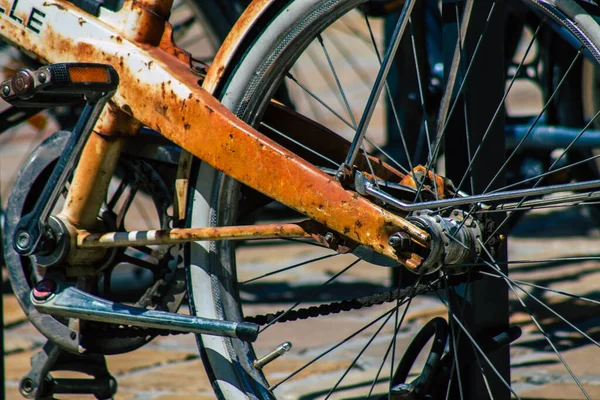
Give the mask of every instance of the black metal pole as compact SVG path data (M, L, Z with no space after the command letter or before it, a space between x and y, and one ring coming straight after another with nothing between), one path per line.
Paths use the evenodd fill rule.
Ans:
M2 356L0 362L0 398L5 399L5 372L4 367L5 369L4 362L4 324L3 301L4 287L3 283L0 287L2 288L0 295L0 319L1 323L0 332L0 348ZM4 263L0 261L0 269L4 267ZM0 228L0 238L1 236L1 226Z
M2 281L0 287L0 324L1 322L0 331L0 352L2 355L0 362L0 398L3 399L6 397L5 386L4 344L4 315L3 304L4 286L4 282ZM4 211L1 207L2 202L0 196L0 238L2 237L3 231ZM0 248L0 276L5 264L4 260L3 249Z
M475 0L463 47L462 63L458 73L458 81L455 87L455 95L461 84L472 57L473 63L465 80L464 90L450 118L445 138L446 174L456 185L461 181L469 163L469 153L473 154L481 143L481 151L471 166L470 179L464 180L462 190L474 194L480 193L485 189L505 159L504 117L502 111L492 124L486 140L482 143L482 138L503 95L505 86L504 47L504 0ZM450 293L449 300L462 323L474 338L488 337L508 329L509 318L508 305L508 287L501 281L485 276L481 279L459 287L455 294ZM487 383L494 399L510 399L509 389L503 384L486 361L474 349L470 340L457 324L453 324L452 328L457 339L457 349L460 371L460 383L456 376L452 382L454 398L459 398L459 384L465 399L480 399L489 397ZM442 14L444 23L443 30L444 70L447 79L455 52L460 23L456 12L464 7L464 1L443 0ZM509 346L488 355L495 369L510 384ZM462 355L475 352L480 362L465 363L460 361ZM504 181L498 178L493 187L500 187ZM505 249L501 250L497 258L505 258ZM481 37L481 42L473 59L476 46ZM485 372L486 383L482 377L481 367ZM449 321L455 318L450 314Z

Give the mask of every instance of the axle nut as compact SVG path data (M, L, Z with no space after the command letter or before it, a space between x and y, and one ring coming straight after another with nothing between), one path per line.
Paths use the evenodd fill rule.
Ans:
M28 248L30 244L31 238L28 232L22 231L17 234L17 238L16 242L18 247L21 249L26 249Z
M398 232L391 235L388 240L388 244L392 247L397 251L403 252L411 250L412 242L410 235L404 232Z

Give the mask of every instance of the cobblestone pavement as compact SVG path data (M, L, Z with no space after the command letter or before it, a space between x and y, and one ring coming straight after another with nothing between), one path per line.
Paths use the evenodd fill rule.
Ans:
M211 385L205 373L192 334L158 338L139 350L126 354L107 357L109 370L118 379L119 389L116 399L156 400L213 399ZM512 382L521 399L584 399L583 394L556 356L528 314L513 296L511 303L511 321L523 329L523 338L511 348L513 369ZM550 258L560 256L579 256L599 253L600 235L594 210L583 209L576 213L555 212L548 220L540 218L541 214L533 214L518 226L509 242L509 255L522 259ZM324 350L329 340L348 336L385 311L386 305L328 318L325 323L309 321L277 325L264 332L256 344L257 354L265 354L286 339L295 345L290 353L267 366L264 371L271 382L276 382ZM320 262L301 269L295 269L244 288L245 312L252 315L287 308L318 283L328 279L350 261L340 256L335 263ZM600 351L598 347L568 327L564 322L532 300L526 304L561 353L592 399L600 399ZM39 351L45 340L25 318L14 297L6 291L4 297L5 356L7 399L20 399L17 388L19 380L30 369L30 357ZM599 300L600 273L598 261L511 265L511 277ZM304 371L288 386L279 388L278 393L282 398L307 399L324 397L324 390L334 383L373 334L373 330L363 332L322 362ZM245 247L239 251L240 279L256 276L324 253L307 252L305 246L288 244L263 248ZM19 164L32 149L31 139L43 137L57 128L49 122L39 121L21 128L10 146L0 146L1 195L5 202ZM337 397L356 398L364 396L392 336L391 329L386 327L344 380L344 391ZM592 303L532 289L531 293L541 298L585 333L596 339L600 336L600 310ZM389 269L360 264L350 270L338 284L331 286L320 300L327 301L350 297L362 290L384 290L389 284ZM437 316L446 317L446 309L434 295L417 297L412 303L397 338L397 354L401 353L414 335L427 321ZM522 105L529 107L540 99L516 88ZM374 393L383 393L390 368L386 364ZM124 287L133 284L132 276L124 276L119 283ZM383 124L380 113L374 120L375 130ZM356 52L357 43L345 43ZM307 68L303 73L309 76L314 72ZM531 234L542 231L542 238ZM66 377L64 373L56 373L56 377Z

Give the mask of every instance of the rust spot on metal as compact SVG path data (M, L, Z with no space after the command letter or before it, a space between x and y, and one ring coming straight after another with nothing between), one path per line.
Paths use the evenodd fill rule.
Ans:
M265 225L237 226L160 230L136 232L132 235L126 232L113 232L101 234L95 234L84 231L80 231L77 236L77 245L80 249L122 247L134 245L146 245L182 243L192 241L225 240L266 239L289 237L309 238L313 235L308 229L313 225L309 220L308 223L264 224ZM134 235L135 239L129 239Z
M210 68L206 77L203 83L203 87L210 92L213 91L220 80L225 70L224 66L226 66L231 60L243 38L251 31L259 16L268 11L269 7L272 3L277 3L272 0L255 0L247 7L234 26L221 46L213 61L213 67Z
M44 1L43 6L48 7L56 7L61 10L66 10L66 8L60 4L53 2L45 2Z
M233 178L329 227L333 231L346 232L350 239L357 241L407 265L410 261L396 254L387 243L388 236L399 229L407 230L420 245L427 246L428 235L403 219L375 205L353 192L345 189L315 166L242 122L206 91L197 87L197 77L186 64L165 49L131 42L125 33L122 45L111 41L114 51L101 55L104 48L64 36L62 32L52 31L49 26L44 35L44 44L39 55L51 62L69 59L92 62L104 59L118 70L122 82L114 98L117 105L126 113L134 116L144 124L162 133L173 142ZM136 71L140 63L155 60L150 72L145 69L141 74ZM118 54L133 54L134 63L127 61L120 67ZM133 3L127 0L124 12L130 15L136 11ZM29 35L20 44L32 47L36 39ZM154 104L161 104L168 107L162 114L156 111ZM185 129L184 124L170 121L181 121L183 116L190 125L191 132ZM269 2L260 0L253 2L251 8L263 6ZM69 6L69 11L77 17L81 11ZM157 79L165 83L164 89L156 84ZM357 229L355 222L359 221L364 225ZM184 101L191 97L197 101Z

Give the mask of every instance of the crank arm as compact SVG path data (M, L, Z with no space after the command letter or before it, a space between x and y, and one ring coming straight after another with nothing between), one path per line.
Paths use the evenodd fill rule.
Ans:
M85 320L175 331L238 338L245 341L251 342L255 341L258 335L259 325L247 322L236 322L210 319L134 307L113 302L97 297L73 287L59 287L54 291L48 291L41 294L34 289L30 296L31 302L39 312L59 317L74 318ZM56 285L52 282L49 287Z
M58 94L59 104L63 104L65 95L68 99L85 98L87 102L67 144L32 211L21 219L15 231L13 244L16 251L23 255L31 255L43 250L43 238L46 234L46 222L76 164L105 104L114 93L119 81L116 71L109 65L73 63L69 64L59 64L41 68L37 71L22 70L14 77L2 83L2 97L7 101L20 106L27 105L30 99L35 106L54 104L51 99ZM84 73L88 70L100 72L100 76L84 77L89 81L83 81L71 72Z

